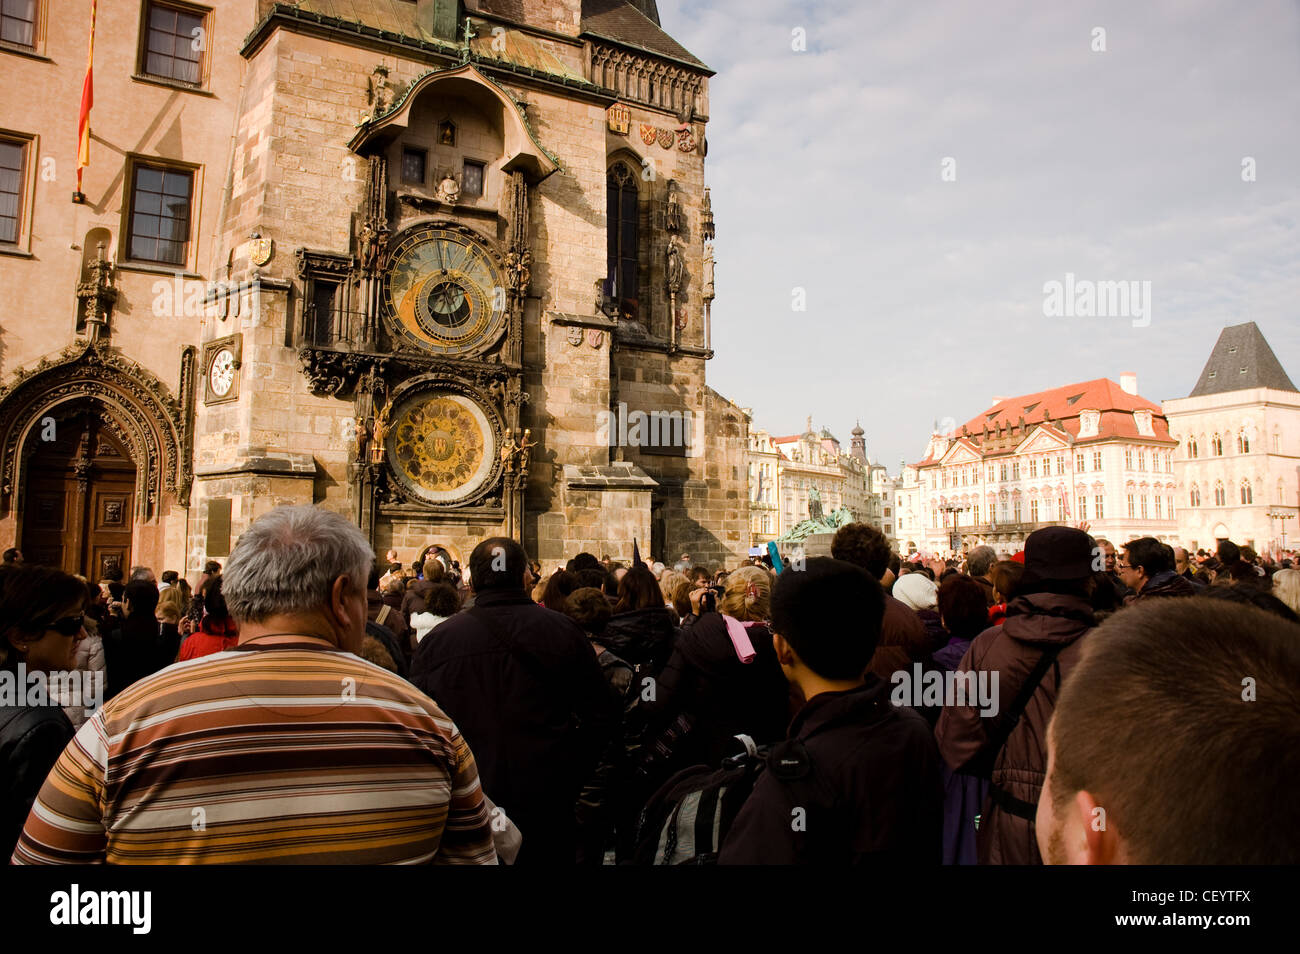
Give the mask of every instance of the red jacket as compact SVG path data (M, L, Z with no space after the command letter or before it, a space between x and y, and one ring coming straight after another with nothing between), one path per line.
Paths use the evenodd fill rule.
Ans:
M200 630L186 639L182 645L178 657L179 662L229 650L237 643L238 629L233 619L229 618L218 622L209 617L205 617L200 624Z

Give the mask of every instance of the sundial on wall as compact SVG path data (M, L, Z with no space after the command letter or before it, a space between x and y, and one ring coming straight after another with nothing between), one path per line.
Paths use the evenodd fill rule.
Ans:
M408 232L392 247L383 283L383 299L395 331L403 338L421 348L447 355L465 355L481 350L498 340L506 322L506 298L501 272L491 251L465 231L437 226L423 226Z
M488 479L496 459L497 445L495 432L484 410L473 400L463 395L445 392L423 392L403 400L392 415L390 428L386 436L387 456L397 480L409 494L424 501L441 504L457 502L471 496Z

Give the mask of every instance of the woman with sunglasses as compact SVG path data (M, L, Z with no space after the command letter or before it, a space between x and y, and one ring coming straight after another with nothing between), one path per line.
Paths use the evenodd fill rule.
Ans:
M9 860L34 800L52 766L73 735L73 727L56 698L41 699L32 689L31 673L68 672L76 667L76 646L84 634L83 612L87 595L86 583L58 570L28 565L0 566L0 862Z

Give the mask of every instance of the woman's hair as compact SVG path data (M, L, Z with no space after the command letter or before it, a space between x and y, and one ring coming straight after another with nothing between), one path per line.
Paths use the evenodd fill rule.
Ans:
M650 570L642 563L638 563L626 572L618 583L618 598L612 610L615 614L662 606L664 601L659 585Z
M692 611L690 599L690 593L695 587L694 582L683 574L678 574L679 579L674 585L670 598L674 611L681 617L689 616Z
M155 612L157 616L170 615L175 617L177 621L186 614L189 608L188 603L178 586L173 585L162 591Z
M456 614L460 609L460 599L455 587L448 583L443 582L434 584L426 598L426 611L441 617L448 617Z
M765 570L757 567L741 567L729 574L724 593L719 603L719 611L741 621L755 621L766 622L770 615L771 578Z
M563 612L588 634L598 637L604 630L612 614L608 601L599 589L587 587L574 590L566 599Z
M1292 568L1281 569L1273 575L1273 594L1295 612L1300 614L1300 570Z
M674 571L670 571L663 574L659 582L660 590L665 604L671 604L673 601L673 595L675 590L681 582L687 581L685 575Z
M230 614L223 593L223 577L216 577L211 580L206 588L206 594L204 600L205 615L216 621L225 620Z
M541 602L546 608L559 612L563 612L566 598L577 588L577 581L575 575L566 570L557 570L548 580L543 591Z
M435 558L430 558L425 561L422 568L424 580L431 582L436 583L441 581L445 575L446 569L441 561Z
M937 606L944 627L953 638L972 639L988 626L987 600L984 588L971 577L959 574L946 577L938 588Z
M0 668L13 669L18 661L9 640L11 634L39 635L43 633L56 620L75 613L86 604L87 585L73 576L56 569L28 564L6 564L0 567Z
M994 589L1003 602L1008 602L1016 596L1018 587L1024 575L1025 569L1023 564L1012 560L1005 560L995 563L990 572L990 578Z

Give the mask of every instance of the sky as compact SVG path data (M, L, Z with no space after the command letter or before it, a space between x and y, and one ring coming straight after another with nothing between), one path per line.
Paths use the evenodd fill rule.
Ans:
M897 473L900 460L919 460L936 421L960 425L1004 397L1135 371L1140 395L1158 402L1189 394L1223 326L1255 320L1294 382L1300 376L1300 3L1277 0L1188 0L1061 3L935 0L657 0L662 27L711 68L706 175L718 224L709 385L754 413L753 425L781 435L803 431L808 414L847 445L860 418L869 454ZM1086 304L1052 310L1051 282L1066 286L1068 272L1074 283L1125 282L1134 295L1120 316Z

